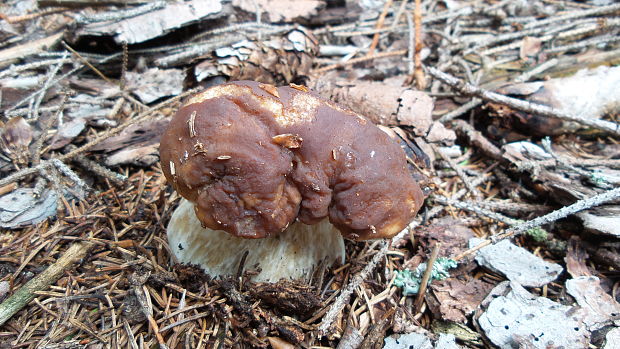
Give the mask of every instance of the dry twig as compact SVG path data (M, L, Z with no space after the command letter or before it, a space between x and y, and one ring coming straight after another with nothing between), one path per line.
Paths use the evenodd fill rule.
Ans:
M599 206L605 203L620 199L620 188L616 188L577 202L571 205L562 208L545 215L515 226L509 229L505 232L493 237L491 240L485 240L475 247L468 250L460 254L453 259L459 260L471 254L484 247L496 242L524 232L531 229L553 222L584 210Z
M426 67L431 75L464 94L477 96L481 99L506 105L514 109L543 116L556 117L564 120L577 122L583 125L607 132L616 136L620 136L620 125L616 123L604 120L587 118L543 105L529 102L514 98L508 97L504 95L486 90L464 82L461 80L432 67Z
M72 264L81 260L94 244L87 242L77 242L70 247L57 261L40 274L36 276L18 290L10 297L0 304L0 326L1 326L37 296L35 292L44 290L57 281L62 275Z
M431 254L428 260L426 265L426 269L424 273L420 283L420 287L415 301L413 306L414 312L412 313L416 314L418 313L424 300L425 293L433 270L434 264L437 258L439 253L440 243L436 243L433 247Z

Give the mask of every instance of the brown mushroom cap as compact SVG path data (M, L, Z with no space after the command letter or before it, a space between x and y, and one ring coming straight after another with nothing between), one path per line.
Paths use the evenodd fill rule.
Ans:
M161 140L160 152L163 171L167 179L182 196L194 203L196 214L203 226L247 238L262 238L281 232L296 219L306 224L314 224L326 217L348 238L358 240L391 237L406 227L414 217L423 201L423 193L408 171L403 150L386 134L365 118L307 91L303 86L279 87L248 81L238 81L210 88L192 97L175 115Z

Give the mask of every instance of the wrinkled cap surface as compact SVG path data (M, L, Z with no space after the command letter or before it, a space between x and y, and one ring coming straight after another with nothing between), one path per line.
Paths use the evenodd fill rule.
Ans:
M163 173L179 194L194 203L197 217L205 227L248 238L262 238L279 233L297 219L305 224L314 224L326 217L347 238L358 240L391 237L406 227L416 214L423 201L423 193L408 171L403 150L386 134L365 118L319 97L300 86L280 87L247 81L240 81L212 87L190 98L175 115L161 139L160 153Z

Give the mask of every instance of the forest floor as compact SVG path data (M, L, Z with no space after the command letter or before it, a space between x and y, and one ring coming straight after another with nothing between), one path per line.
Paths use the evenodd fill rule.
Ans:
M0 348L210 348L239 347L437 348L482 347L523 348L619 348L620 341L620 4L605 0L577 1L536 0L526 1L474 0L459 1L211 0L193 1L7 0L0 8ZM252 265L230 278L211 278L196 266L177 264L167 243L166 226L180 198L166 181L159 164L159 136L185 98L196 91L231 80L253 80L276 85L301 84L371 119L403 146L427 200L411 225L391 240L346 241L346 263L318 268L307 280L252 283Z

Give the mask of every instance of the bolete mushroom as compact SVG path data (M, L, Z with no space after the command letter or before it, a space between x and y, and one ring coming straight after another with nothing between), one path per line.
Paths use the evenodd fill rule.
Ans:
M248 81L238 81L209 88L191 97L177 112L161 139L160 153L163 172L169 182L183 198L172 216L167 232L171 249L180 262L198 264L211 276L235 274L244 253L248 251L245 266L259 265L262 271L253 280L274 282L282 278L303 278L320 262L343 262L345 253L343 237L355 240L386 238L395 235L409 224L423 203L423 193L408 171L404 151L386 134L364 117L322 98L299 85L280 87Z

